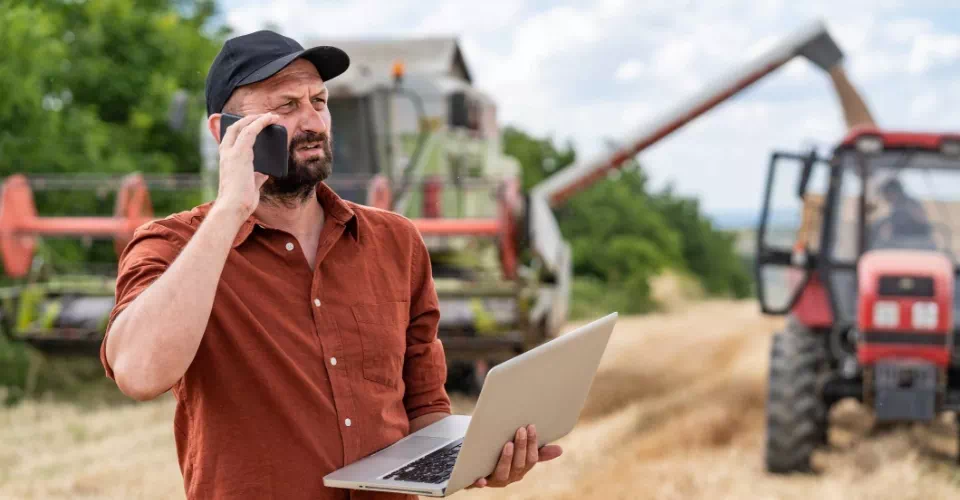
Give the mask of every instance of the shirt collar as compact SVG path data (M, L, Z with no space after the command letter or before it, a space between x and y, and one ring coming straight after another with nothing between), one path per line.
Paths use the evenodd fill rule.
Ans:
M322 182L317 185L316 195L325 215L331 217L336 224L345 226L345 230L353 236L355 240L359 242L359 221L353 208L330 188L326 183ZM251 215L241 226L233 242L233 248L237 247L248 238L256 226L267 227L255 215Z

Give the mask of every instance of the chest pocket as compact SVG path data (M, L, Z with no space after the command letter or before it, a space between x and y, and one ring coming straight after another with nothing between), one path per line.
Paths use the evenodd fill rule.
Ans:
M398 386L402 378L403 364L406 348L406 329L409 317L409 304L405 302L386 302L375 304L361 304L352 306L352 311L358 325L362 347L362 359L363 376L368 380L394 388Z

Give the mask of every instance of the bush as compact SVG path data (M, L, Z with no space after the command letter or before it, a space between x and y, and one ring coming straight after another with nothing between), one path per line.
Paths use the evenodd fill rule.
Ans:
M654 306L650 281L668 269L695 276L708 295L746 297L751 293L751 276L741 257L735 252L735 236L713 228L711 221L702 214L697 199L676 196L670 187L660 192L651 192L641 165L634 161L575 195L556 210L560 230L572 246L575 281L573 314L589 309L592 301L603 305L601 309L615 309L625 312L647 312ZM528 189L546 177L575 162L576 154L571 145L559 150L549 138L534 138L515 128L506 128L504 135L505 152L519 159L522 166L524 188Z

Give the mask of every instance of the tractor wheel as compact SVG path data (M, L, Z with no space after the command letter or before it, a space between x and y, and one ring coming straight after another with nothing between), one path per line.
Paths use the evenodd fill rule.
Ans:
M826 409L818 387L820 368L825 362L826 353L818 337L791 318L786 330L774 335L770 355L769 380L766 429L766 469L773 473L812 472L811 457L818 445L825 443L827 426Z

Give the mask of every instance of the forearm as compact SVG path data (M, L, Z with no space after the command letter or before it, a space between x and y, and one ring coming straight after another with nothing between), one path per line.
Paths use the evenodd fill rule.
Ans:
M449 416L450 416L450 413L440 412L435 413L429 413L416 418L410 421L410 432L413 433Z
M166 391L184 374L194 358L208 322L220 276L237 232L244 219L238 211L219 210L214 207L169 268L119 314L110 329L106 342L106 353L119 388L127 395L138 400L151 399Z

